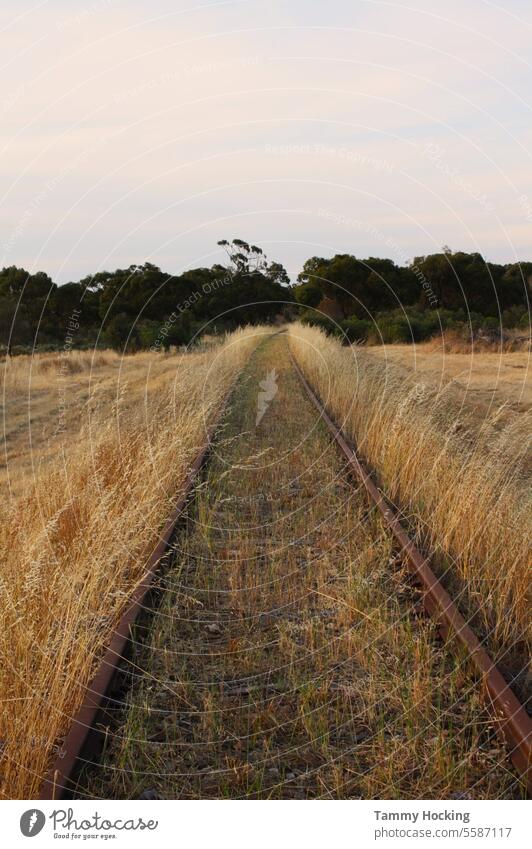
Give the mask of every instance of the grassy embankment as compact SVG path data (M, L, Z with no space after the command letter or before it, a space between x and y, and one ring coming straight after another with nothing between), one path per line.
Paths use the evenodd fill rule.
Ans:
M529 479L530 459L529 449L530 412L513 412L506 406L482 403L469 403L468 392L449 381L438 384L429 376L413 372L369 349L344 347L315 328L291 325L290 344L295 357L336 420L357 443L360 453L377 472L387 495L407 511L410 524L418 530L421 542L437 553L436 562L463 610L473 615L473 624L485 635L491 651L506 669L517 675L522 695L525 689L530 640L529 592L531 523Z
M89 353L74 353L54 362L53 357L17 358L5 366L4 385L9 403L18 410L19 419L8 436L9 482L31 469L2 503L0 539L1 562L0 687L1 696L0 737L2 741L1 794L13 798L32 797L78 705L84 685L89 679L130 594L144 572L146 554L180 492L188 466L204 442L205 424L210 421L227 389L266 330L256 328L237 332L209 350L166 358L143 354L120 359L112 353L98 354L94 363ZM27 433L31 424L33 396L48 434L35 438ZM64 400L58 399L57 368L70 371L70 388ZM22 446L18 465L16 452L10 456L13 440ZM19 408L26 396L26 423Z

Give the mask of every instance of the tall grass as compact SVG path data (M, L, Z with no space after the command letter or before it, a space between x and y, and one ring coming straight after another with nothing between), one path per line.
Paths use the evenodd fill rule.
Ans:
M237 372L241 369L265 331L248 329L231 334L221 346L179 358L176 369L163 387L152 388L148 380L142 404L122 410L119 398L112 413L96 432L87 428L66 456L58 459L17 502L5 503L1 508L0 550L1 554L0 688L3 698L0 722L2 745L1 793L14 799L33 796L81 698L84 689L132 591L144 573L146 548L153 543L182 487L188 466L205 440L205 430Z
M338 423L356 441L361 454L377 472L387 495L407 511L409 520L418 529L421 539L436 552L438 565L452 584L462 609L474 615L474 622L479 625L494 653L501 659L516 648L521 656L524 641L530 636L529 603L530 534L531 530L530 496L523 479L530 431L530 418L523 415L500 428L496 411L489 419L475 424L464 408L455 408L450 391L433 389L404 374L405 370L376 359L359 348L345 348L319 330L297 324L289 329L290 346L294 356Z
M58 375L70 376L86 373L92 373L103 366L112 365L119 365L121 360L120 354L112 350L105 349L98 351L86 351L70 350L66 353L47 353L32 355L23 355L4 358L0 365L1 383L3 390L7 393L30 387L37 388L49 388L50 379Z

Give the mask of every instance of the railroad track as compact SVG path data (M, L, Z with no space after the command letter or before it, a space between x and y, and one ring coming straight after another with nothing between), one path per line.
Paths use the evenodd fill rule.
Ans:
M293 365L307 394L345 458L353 474L364 486L369 497L383 517L385 523L401 547L401 551L422 591L423 604L427 612L437 623L442 639L454 638L464 650L480 677L482 689L499 732L504 738L513 764L532 792L532 722L527 712L482 644L432 570L429 557L425 557L412 541L402 525L396 511L377 486L365 464L358 457L354 446L328 414L320 399L313 390L296 361L292 358Z
M368 496L382 514L385 524L399 545L401 553L420 587L425 609L438 624L442 637L465 649L480 678L482 690L498 731L503 736L514 766L532 790L532 722L508 684L431 569L429 559L418 550L402 526L397 514L376 485L370 473L358 457L354 447L329 416L293 358L292 364L308 396L344 457L353 476L363 483ZM182 495L149 558L144 578L133 594L94 677L86 690L83 702L73 721L60 753L41 784L40 799L64 799L74 788L80 765L97 757L101 736L96 729L98 719L107 702L121 662L131 643L131 631L145 607L160 563L165 554L198 475L206 461L220 417L229 400L230 391L215 422L210 428L206 444L191 467Z
M38 798L44 800L65 798L72 789L81 764L92 757L97 757L101 748L101 734L96 727L98 717L104 709L111 690L119 672L120 664L131 647L131 632L145 608L162 560L168 551L172 539L200 473L207 460L215 436L237 381L232 384L214 419L213 423L207 430L205 443L190 467L180 496L160 535L156 545L147 556L146 571L141 581L130 596L127 607L121 617L117 627L94 676L87 686L82 703L73 719L69 730L50 769L43 779Z

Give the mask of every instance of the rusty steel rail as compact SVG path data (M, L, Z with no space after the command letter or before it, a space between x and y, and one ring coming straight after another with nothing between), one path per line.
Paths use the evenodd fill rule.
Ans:
M105 703L112 684L130 641L131 630L144 608L144 603L153 586L160 562L167 552L171 538L191 494L196 479L206 460L211 448L214 435L228 406L237 380L232 384L217 412L214 420L207 430L207 438L205 444L188 470L182 492L165 525L154 549L151 545L147 553L146 572L130 596L128 605L122 616L93 678L86 686L82 703L73 719L67 735L54 762L42 781L38 798L42 800L64 799L66 793L73 789L73 777L76 773L83 750L94 727L99 712Z
M383 516L385 523L401 547L411 571L422 587L423 604L427 612L438 623L442 637L454 636L465 650L482 680L484 694L492 713L498 730L505 739L512 762L524 780L530 793L532 793L532 721L507 682L432 570L429 557L425 557L414 544L403 527L395 510L374 482L368 470L358 457L355 448L330 416L290 352L292 362L306 392L346 459L350 469L363 484L370 498Z

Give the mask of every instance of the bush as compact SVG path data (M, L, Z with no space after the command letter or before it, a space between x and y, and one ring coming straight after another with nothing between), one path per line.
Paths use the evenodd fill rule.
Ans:
M340 323L341 328L345 335L346 340L351 343L356 342L364 342L368 339L373 328L373 322L353 317L345 320Z
M342 335L340 327L336 322L328 317L310 309L305 311L300 315L299 319L302 323L320 328L329 335L341 336Z
M451 330L465 340L484 334L494 337L503 333L503 328L518 327L526 330L529 325L529 312L523 313L521 308L508 310L503 314L502 319L473 312L468 315L464 309L452 310L423 310L410 307L404 310L398 309L376 313L374 320L357 318L353 315L341 321L339 325L331 319L318 313L314 310L308 309L301 314L300 320L305 324L320 328L329 335L339 337L346 343L367 342L371 344L397 344L420 343L440 336L445 331Z
M405 310L397 310L378 313L376 317L375 328L369 332L368 339L372 344L416 343L425 341L447 328L458 326L457 314L447 310L434 310L420 311L412 309Z

